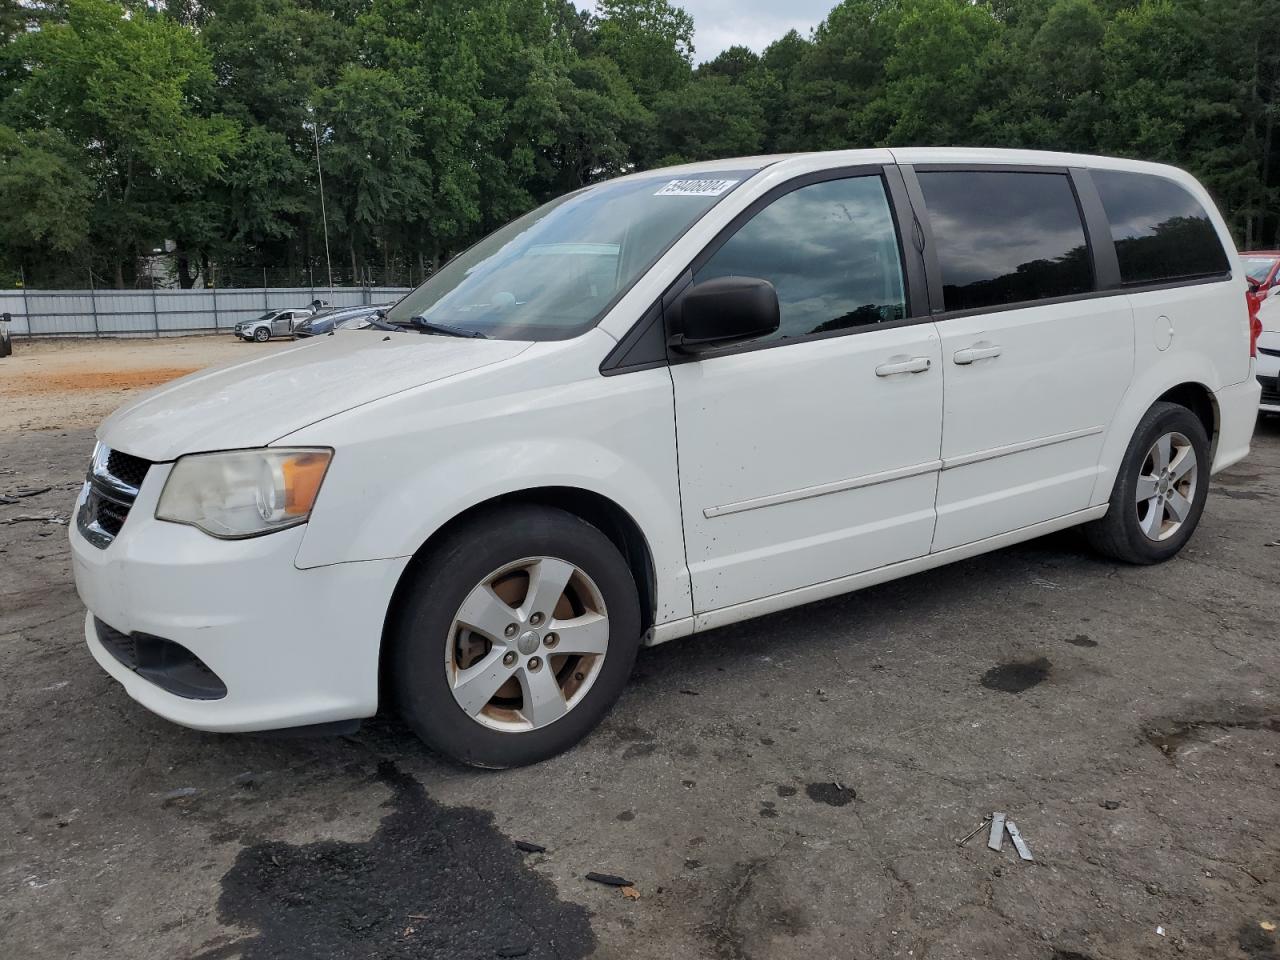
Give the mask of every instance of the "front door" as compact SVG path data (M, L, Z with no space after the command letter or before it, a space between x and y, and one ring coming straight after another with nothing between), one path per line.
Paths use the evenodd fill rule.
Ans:
M932 268L940 282L944 312L935 316L941 339L945 397L934 553L1086 509L1100 471L1099 460L1105 433L1130 381L1134 359L1133 314L1126 295L1095 296L1094 271L1078 202L1067 171L915 168L932 232Z
M934 324L908 316L901 249L884 177L879 173L824 180L786 189L712 245L716 250L695 267L694 282L720 276L750 276L773 282L782 313L779 332L759 340L673 365L682 509L695 612L704 613L927 554L933 532L942 399L941 352Z

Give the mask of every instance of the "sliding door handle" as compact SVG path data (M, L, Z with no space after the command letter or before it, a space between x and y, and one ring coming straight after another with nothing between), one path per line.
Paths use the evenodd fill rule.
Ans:
M926 372L931 368L931 359L927 357L914 357L901 359L895 358L874 368L877 377L888 377L900 374L912 374Z
M975 361L998 357L1001 353L1001 347L998 345L981 343L971 347L959 350L953 355L953 359L956 364L965 365L974 363Z

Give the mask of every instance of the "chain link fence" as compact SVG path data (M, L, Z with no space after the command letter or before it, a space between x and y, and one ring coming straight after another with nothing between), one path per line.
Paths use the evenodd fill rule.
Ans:
M32 337L154 337L230 331L236 323L255 318L273 310L305 307L317 299L332 307L382 303L400 299L410 288L369 286L340 288L300 287L169 290L159 289L137 290L0 290L0 313L10 314L10 335Z

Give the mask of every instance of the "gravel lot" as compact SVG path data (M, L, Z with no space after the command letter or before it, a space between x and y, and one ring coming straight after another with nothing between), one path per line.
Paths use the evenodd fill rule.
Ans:
M0 511L0 956L19 958L369 958L402 957L877 958L1091 960L1144 957L1280 958L1280 896L1280 420L1260 421L1252 458L1216 479L1200 531L1178 560L1157 568L1122 567L1095 559L1071 533L642 653L630 691L602 728L572 753L534 768L496 774L453 768L425 752L393 718L377 718L352 737L314 740L201 734L168 724L137 707L84 650L64 526L14 519L67 514L86 465L94 423L129 391L204 365L273 350L222 339L28 344L0 365L0 494L51 487ZM985 848L985 833L957 846L993 810L1009 811L1037 858L1033 864ZM639 899L583 879L590 870L634 880ZM517 851L515 839L544 844L543 854Z

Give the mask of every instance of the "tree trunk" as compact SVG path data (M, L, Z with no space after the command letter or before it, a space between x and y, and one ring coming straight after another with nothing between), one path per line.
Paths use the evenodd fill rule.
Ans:
M190 258L184 254L178 256L177 261L178 274L180 285L182 289L190 289L194 286L196 277L191 272Z
M125 285L123 267L123 257L117 257L114 262L114 284L116 289L124 289Z

